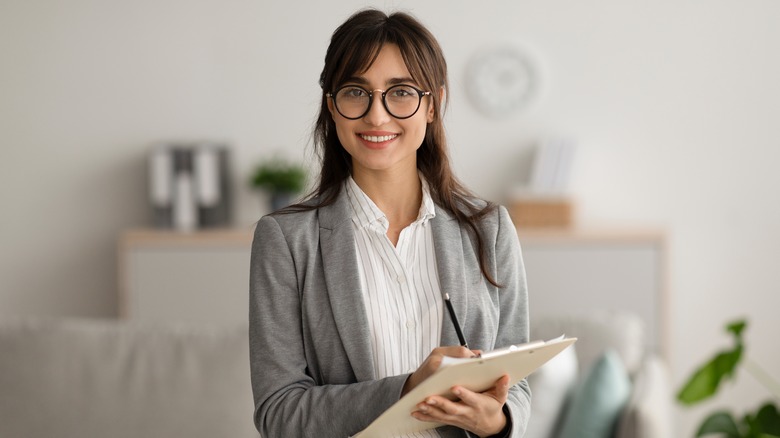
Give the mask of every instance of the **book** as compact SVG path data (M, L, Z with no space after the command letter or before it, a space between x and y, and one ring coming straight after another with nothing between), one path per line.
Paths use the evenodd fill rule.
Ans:
M561 138L552 138L542 142L537 146L532 165L529 180L529 188L533 193L540 194L561 194L566 192L568 185L575 145L572 140Z
M416 405L430 395L440 395L455 401L457 397L450 392L453 386L458 385L476 392L482 392L492 387L499 378L506 374L510 376L510 385L516 384L566 348L575 342L577 338L567 338L563 336L547 341L537 341L508 347L484 353L478 358L445 358L437 371L405 395L397 402L383 413L366 428L353 437L358 438L379 438L405 434L440 427L440 423L419 421L410 415L416 410Z

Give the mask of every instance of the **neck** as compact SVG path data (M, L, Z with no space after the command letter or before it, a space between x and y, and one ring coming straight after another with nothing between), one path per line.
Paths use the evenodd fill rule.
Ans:
M398 227L402 228L407 226L417 218L422 200L422 187L416 167L402 171L377 173L369 172L355 172L353 178L357 184L387 217L392 228Z

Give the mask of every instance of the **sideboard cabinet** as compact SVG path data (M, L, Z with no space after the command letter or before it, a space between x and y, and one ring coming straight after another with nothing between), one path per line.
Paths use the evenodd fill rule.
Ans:
M630 310L642 316L645 323L649 347L660 352L664 349L668 319L665 273L665 249L663 233L659 231L574 229L519 230L528 282L531 316L537 315L610 309ZM121 318L155 321L178 321L208 323L235 323L247 320L249 270L252 230L214 230L185 234L167 231L137 229L126 231L119 238L119 312Z

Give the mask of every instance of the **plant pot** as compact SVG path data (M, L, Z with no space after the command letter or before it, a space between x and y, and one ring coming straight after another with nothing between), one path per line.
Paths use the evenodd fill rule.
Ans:
M295 196L295 194L288 192L275 192L271 194L270 205L272 211L276 211L288 206L292 204Z

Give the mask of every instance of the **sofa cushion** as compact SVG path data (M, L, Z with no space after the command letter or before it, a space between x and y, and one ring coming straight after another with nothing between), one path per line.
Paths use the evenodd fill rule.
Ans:
M595 361L608 349L613 350L619 357L631 376L638 370L645 350L644 326L640 317L635 314L625 311L603 310L599 311L535 317L531 319L531 334L533 339L550 339L564 334L568 336L579 338L576 344L580 374L589 369Z
M619 415L629 399L631 388L629 377L618 355L611 349L604 352L587 373L573 394L563 422L561 438L602 438L612 436Z
M178 325L146 325L105 320L48 320L0 321L0 420L4 436L15 437L30 436L71 438L110 437L257 437L252 420L253 406L249 374L247 327L202 327Z
M532 394L531 413L524 438L552 438L556 427L562 417L564 405L577 380L578 374L577 356L575 350L576 345L572 345L564 350L529 376L528 381Z
M621 415L616 438L644 438L667 437L672 436L671 424L673 420L671 410L673 397L669 383L668 372L663 362L656 356L650 356L642 365L634 380L632 394L626 407Z

